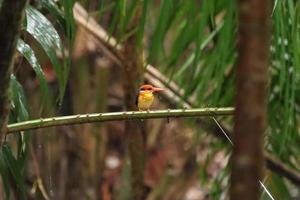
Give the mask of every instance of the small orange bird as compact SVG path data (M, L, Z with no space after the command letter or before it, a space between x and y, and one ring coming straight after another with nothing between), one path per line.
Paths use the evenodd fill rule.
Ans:
M154 100L154 96L153 93L156 92L164 91L164 89L160 88L153 87L152 85L146 84L147 85L142 85L139 90L136 100L136 104L140 112L141 111L149 111L152 104Z

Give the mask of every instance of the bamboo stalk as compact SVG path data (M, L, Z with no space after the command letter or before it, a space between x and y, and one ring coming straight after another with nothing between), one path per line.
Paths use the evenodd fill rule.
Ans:
M75 115L65 116L48 118L44 118L27 121L7 125L7 133L11 133L15 132L26 131L41 128L51 127L58 126L79 124L86 123L102 122L109 121L127 120L142 119L160 118L181 117L206 117L210 116L227 115L233 115L234 108L230 107L226 107L222 108L207 108L185 109L162 110L152 111L132 111L122 112L100 113L81 114Z

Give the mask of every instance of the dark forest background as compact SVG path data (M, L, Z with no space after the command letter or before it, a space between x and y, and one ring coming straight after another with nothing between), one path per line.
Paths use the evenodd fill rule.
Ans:
M255 1L213 0L91 0L87 1L63 0L30 0L24 8L24 16L19 22L21 31L15 39L17 52L13 57L14 62L9 79L9 115L8 124L34 119L66 115L137 110L133 101L139 87L143 82L167 89L157 96L152 110L218 107L235 107L235 95L242 94L235 83L245 69L250 78L254 68L240 68L241 74L235 73L242 64L259 65L251 55L261 51L258 61L269 59L257 74L266 72L261 90L266 94L258 104L263 107L252 107L245 103L255 102L251 95L243 94L238 101L245 102L244 108L257 113L262 113L261 124L256 124L246 118L238 118L242 127L258 128L253 137L263 149L263 153L258 147L258 169L264 172L258 189L259 199L300 199L300 139L299 135L300 43L300 19L299 2L295 0L274 0L268 5L264 3L251 12L240 5L255 5ZM206 117L188 118L168 118L106 122L54 127L10 134L6 135L0 154L1 185L0 190L1 199L101 199L106 200L153 199L176 200L229 199L230 193L234 199L230 185L235 186L230 180L237 180L231 172L232 139L236 142L237 150L244 145L233 139L234 121L233 116L212 116ZM252 18L254 23L262 19L261 24L266 43L254 42L240 31L245 27L252 26ZM18 1L1 0L1 17L5 16L5 6L18 5ZM14 36L7 29L0 32L0 45L9 39L6 35ZM17 6L6 11L13 16L23 9ZM245 56L242 49L255 46ZM253 191L251 187L243 195L251 197ZM9 19L5 19L8 28L13 26ZM255 20L262 12L264 17ZM240 159L238 152L233 159ZM258 33L252 38L260 38ZM240 55L244 55L244 64Z

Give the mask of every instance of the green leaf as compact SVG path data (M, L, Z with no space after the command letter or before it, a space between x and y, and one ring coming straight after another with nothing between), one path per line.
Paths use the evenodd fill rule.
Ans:
M9 200L10 198L10 188L11 182L9 174L10 172L9 173L9 168L5 161L4 162L3 154L4 153L0 152L0 173L2 178L2 182L4 189L5 195L5 199Z
M159 14L158 18L157 18L155 27L151 40L149 51L149 62L152 63L160 59L164 53L164 50L163 45L166 34L171 24L174 14L174 3L177 3L172 0L165 0L161 2L161 4Z
M66 21L65 21L63 13L61 11L53 0L41 0L42 6L44 7L50 12L52 16L54 16L57 21L58 21L61 26L65 28L66 24Z
M198 9L196 3L192 1L189 1L190 4L188 6L188 11L186 11L186 22L182 28L180 30L175 40L172 45L171 52L171 54L168 60L167 67L168 65L168 67L176 65L175 64L181 57L185 51L191 44L191 43L195 42L199 34L201 34L202 37L204 35L200 33L199 32L199 30L204 28L205 22L208 20L203 19L198 16ZM204 24L200 27L199 24ZM192 27L191 24L195 24ZM173 66L173 71L174 71L174 67Z
M28 107L26 100L25 94L22 86L16 79L14 75L11 75L10 86L12 96L11 101L12 99L12 109L10 113L10 122L19 122L29 120ZM28 152L28 148L29 140L31 135L27 133L21 133L15 135L17 139L18 146L17 151L17 156L19 164L24 167L25 165L26 160Z
M12 96L11 98L12 102L12 109L10 115L11 118L12 116L14 120L12 121L16 122L25 121L29 119L29 115L27 109L27 103L24 91L22 85L17 81L15 76L12 73L10 81L10 88Z
M222 21L216 28L216 29L211 32L208 36L207 35L199 46L200 49L198 50L202 51L206 48L209 43L212 42L212 41L221 28L222 28L224 24ZM174 78L175 80L179 78L181 75L185 75L183 73L187 71L189 67L192 67L192 65L191 65L195 59L195 53L192 53L189 57L180 68L176 73L174 76ZM196 59L197 62L199 62L199 59Z
M298 128L299 114L299 105L300 101L298 93L300 89L299 84L300 77L299 76L299 66L300 62L299 57L299 8L299 4L289 0L290 1L277 1L272 17L274 26L272 34L271 61L271 71L272 77L269 91L270 95L268 107L269 113L270 134L269 135L269 147L273 153L286 163L296 168L299 168L296 163L300 161L298 156L300 151L298 143L299 143L299 132ZM295 158L295 162L291 160ZM288 143L289 148L286 147Z
M129 19L130 17L130 13L132 13L132 11L127 13L127 0L120 0L117 2L119 7L118 8L119 14L118 12L119 19L119 23L118 21L119 27L119 38L122 38L124 34L126 31L126 27L128 24ZM135 0L133 0L132 3L133 5L136 0Z
M49 20L44 16L39 11L28 5L26 8L26 13L27 25L26 29L28 33L32 35L38 42L42 47L46 53L52 63L54 67L58 81L59 87L59 99L61 103L63 96L66 84L65 85L63 69L59 60L56 54L55 48L56 49L58 47L59 51L63 52L63 48L60 37L55 29Z
M143 6L143 10L141 18L139 25L138 34L138 38L139 48L142 49L143 47L143 39L145 28L146 20L149 7L149 0L144 0Z
M198 26L197 34L196 45L194 63L193 61L193 65L197 65L198 61L199 63L201 53L204 48L202 42L203 44L203 40L205 40L205 36L204 31L208 23L209 17L213 15L209 8L213 6L212 4L214 4L214 1L203 1L201 6L200 13L200 18Z
M13 154L9 145L5 144L4 143L2 150L2 154L5 165L8 166L9 172L10 172L17 187L23 197L25 197L26 193L26 186L24 178L22 174L22 167L15 158Z
M68 43L69 55L72 55L73 46L75 35L75 22L73 14L73 9L75 1L73 0L60 0L61 4L62 3L64 11L64 17L66 24L65 28L66 30L66 34L68 41ZM68 56L65 61L64 64L63 82L64 88L63 86L63 91L61 91L62 95L63 95L65 91L65 87L67 84L67 82L69 74L71 62L71 57L72 56ZM65 58L64 52L61 53L64 55Z
M41 93L43 98L42 102L43 102L45 106L47 102L47 100L49 97L49 91L45 77L45 76L39 63L34 53L34 52L29 45L24 42L23 40L19 39L17 45L17 50L25 57L28 62L32 67L35 72L37 77L39 81Z

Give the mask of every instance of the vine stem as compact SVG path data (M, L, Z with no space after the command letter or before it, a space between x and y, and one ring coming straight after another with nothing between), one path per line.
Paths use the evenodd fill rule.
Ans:
M101 122L110 121L129 120L142 119L161 118L180 117L197 117L220 116L233 115L234 111L234 107L222 107L220 108L206 108L184 109L170 109L166 110L146 111L132 111L120 112L100 113L80 114L76 115L64 116L48 118L43 118L32 120L7 125L7 134L11 133L49 127L78 124L87 123Z

